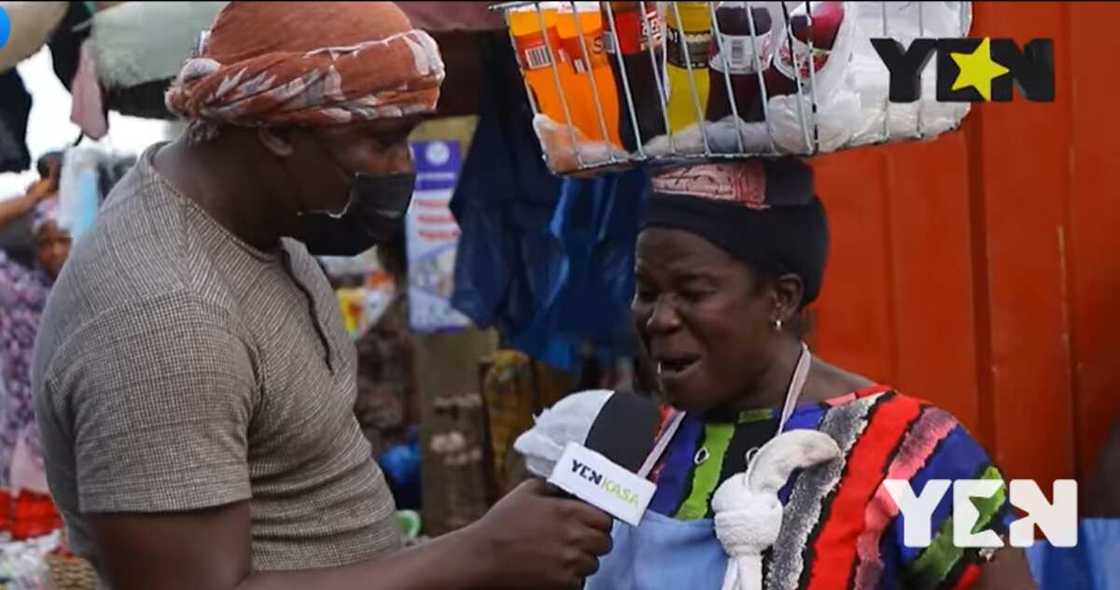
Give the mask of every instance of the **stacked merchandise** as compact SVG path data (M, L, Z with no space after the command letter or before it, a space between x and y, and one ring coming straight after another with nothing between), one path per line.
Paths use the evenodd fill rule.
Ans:
M822 2L562 2L518 3L507 9L507 20L525 85L535 112L534 126L552 171L564 173L593 168L628 166L649 159L809 155L870 144L933 137L957 127L967 112L967 103L939 103L934 99L935 65L931 59L920 72L921 100L893 105L887 99L890 76L870 39L889 36L906 48L913 39L967 36L971 15L969 2L866 3L827 1Z

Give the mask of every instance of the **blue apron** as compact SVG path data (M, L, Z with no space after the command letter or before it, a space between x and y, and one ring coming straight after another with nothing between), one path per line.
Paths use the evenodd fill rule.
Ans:
M722 586L728 561L728 557L716 535L712 519L682 521L663 515L652 510L646 510L637 528L616 520L612 529L613 550L601 559L599 571L586 581L585 590L678 590L685 587L694 590L719 590ZM684 414L678 414L651 453L638 474L645 476L664 452L680 424Z
M728 558L715 533L712 519L682 521L648 510L637 528L616 520L612 530L613 550L601 559L599 571L586 582L585 590L719 590L723 584Z

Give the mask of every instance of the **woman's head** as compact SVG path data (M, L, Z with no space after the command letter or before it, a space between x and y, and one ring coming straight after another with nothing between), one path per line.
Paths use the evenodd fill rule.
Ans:
M672 404L689 411L703 411L732 404L749 395L769 368L799 339L799 311L819 294L829 235L822 206L812 193L811 173L800 161L756 162L693 166L654 177L648 212L637 246L637 287L633 308L637 328L657 368L660 388Z
M52 279L57 277L70 253L71 238L68 232L62 229L59 223L59 205L57 197L51 197L40 202L35 209L32 227L36 250L37 259L39 263Z

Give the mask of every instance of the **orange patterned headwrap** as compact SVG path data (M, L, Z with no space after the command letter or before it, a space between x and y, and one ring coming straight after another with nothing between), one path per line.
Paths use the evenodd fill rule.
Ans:
M198 54L187 61L166 95L167 107L188 120L240 126L288 126L325 127L434 111L445 69L436 43L426 32L413 29L406 15L392 2L234 2L221 11L209 34L204 34Z

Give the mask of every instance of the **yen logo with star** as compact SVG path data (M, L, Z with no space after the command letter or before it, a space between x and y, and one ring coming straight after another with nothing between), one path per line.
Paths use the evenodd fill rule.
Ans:
M874 38L870 41L887 68L890 76L889 101L903 103L914 102L921 97L921 73L932 57L936 56L936 99L940 102L1012 101L1015 87L1019 95L1029 101L1052 102L1054 98L1053 42L1049 39L1034 39L1022 47L1009 38L945 38L939 39L917 38L906 47L892 38Z

